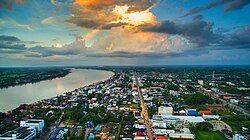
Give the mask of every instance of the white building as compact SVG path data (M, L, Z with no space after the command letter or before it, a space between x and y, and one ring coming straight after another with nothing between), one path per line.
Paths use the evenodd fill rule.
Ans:
M156 120L161 119L166 122L168 123L171 122L175 123L179 121L183 122L194 123L204 122L205 120L200 116L184 116L168 115L153 115L153 120Z
M218 115L204 115L203 113L202 118L206 120L213 119L217 119L217 120L221 117Z
M167 126L166 122L162 120L152 120L154 119L151 120L152 122L153 127L164 128L168 127Z
M239 100L234 99L230 99L230 102L236 104L240 103L239 102Z
M160 106L159 108L158 106L158 115L172 115L173 113L173 108L171 107Z
M26 127L24 126L28 127L26 126L30 127L34 127L37 131L38 133L42 131L44 127L44 120L36 119L29 119L25 121L21 121L20 124L21 127Z
M198 80L198 84L200 85L204 85L204 81L202 80Z
M172 90L170 90L169 93L170 95L178 97L179 96L181 95L176 91Z
M167 129L158 128L154 128L153 130L154 134L159 135L166 135L167 133Z
M192 134L178 133L170 133L169 136L170 138L175 139L182 139L180 138L185 139L194 139L194 135Z
M36 129L33 127L20 127L12 131L9 131L7 132L2 135L0 135L0 140L30 140L35 139L36 135Z
M194 139L194 135L192 134L188 128L184 128L179 131L181 132L169 133L169 137L173 139Z
M243 136L239 134L236 134L234 135L232 140L246 140L248 139Z
M145 125L143 124L136 123L135 125L134 123L134 128L139 129L146 129Z

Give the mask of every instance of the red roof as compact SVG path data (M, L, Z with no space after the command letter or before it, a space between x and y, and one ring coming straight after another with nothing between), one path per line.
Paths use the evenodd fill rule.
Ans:
M142 115L138 112L134 112L134 115L136 116L140 116Z
M135 136L145 136L147 135L143 132L140 131L136 132Z
M204 115L202 114L207 115L212 115L212 112L209 110L201 110L200 109L199 114Z
M166 137L163 135L156 135L156 140L166 140Z

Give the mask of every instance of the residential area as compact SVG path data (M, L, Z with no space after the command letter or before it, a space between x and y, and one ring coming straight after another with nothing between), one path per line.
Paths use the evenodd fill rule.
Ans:
M109 79L76 89L53 98L44 100L28 105L22 105L16 109L7 113L1 113L0 119L1 119L0 139L22 139L26 140L33 139L42 139L57 140L61 139L68 140L76 139L91 140L99 139L106 140L144 140L148 139L165 140L207 140L211 139L218 140L245 140L249 139L250 120L248 107L250 98L248 93L240 95L235 93L231 93L221 90L222 85L229 86L229 82L233 89L240 83L242 87L237 88L240 90L244 87L247 91L247 83L231 81L223 82L227 74L220 75L214 74L206 76L195 76L187 71L183 72L147 69L123 69L113 69L115 75ZM191 79L190 76L195 78Z

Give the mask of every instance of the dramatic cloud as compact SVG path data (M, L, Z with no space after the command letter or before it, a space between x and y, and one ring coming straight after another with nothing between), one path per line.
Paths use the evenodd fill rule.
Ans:
M96 56L105 57L111 56L109 57L118 57L120 54L120 57L149 56L150 53L160 53L169 54L174 52L175 53L181 52L186 50L189 49L188 41L184 38L180 36L168 36L168 35L164 33L160 33L148 32L140 31L134 32L130 30L124 29L120 27L116 27L107 31L107 35L95 41L86 55L92 57Z
M204 21L202 18L202 16L195 16L193 19L193 21L189 23L181 23L170 21L169 20L163 21L155 26L147 27L148 28L143 28L143 30L148 31L154 32L171 34L176 35L180 35L186 38L187 39L196 46L204 46L218 42L219 37L218 36L217 34L213 32L213 23Z
M225 11L230 11L240 9L244 7L249 4L250 4L250 0L233 0L232 2L228 3L225 7Z
M29 57L44 57L60 55L62 56L71 55L78 55L82 53L84 53L85 50L87 50L84 39L81 37L77 37L75 41L69 44L64 45L57 43L53 45L50 47L39 46L39 45L32 47L27 47L26 44L30 44L30 45L39 43L41 42L29 41L23 41L13 36L7 36L4 35L0 36L0 53L11 54L24 54L24 56Z
M150 11L151 8L156 4L156 0L122 0L118 1L114 0L90 0L92 1L86 0L76 0L73 5L72 10L72 17L67 21L81 27L97 29L109 29L113 27L124 26L124 25L135 26L146 24L152 24L156 23L156 18Z
M195 7L191 9L188 11L187 12L184 16L184 17L187 16L194 14L210 9L221 5L225 5L224 10L225 12L226 10L226 12L235 10L240 9L249 4L250 4L250 1L248 0L214 0L208 4L204 6Z
M17 38L12 36L7 36L4 35L0 36L0 47L1 51L8 51L12 50L10 51L19 50L24 50L26 49L25 44L24 45L22 41Z
M85 49L87 49L85 45L85 41L80 37L78 37L74 42L70 44L64 45L57 43L54 45L50 47L36 46L28 49L28 51L31 53L28 53L24 56L31 57L45 57L59 55L78 55L84 52Z
M250 48L250 35L249 37L250 29L250 25L246 25L248 26L241 27L234 32L232 33L230 33L226 35L225 36L222 41L223 44L229 46L236 46L246 48L244 47Z
M20 4L26 1L24 0L0 0L0 9L5 9L12 10L13 4Z

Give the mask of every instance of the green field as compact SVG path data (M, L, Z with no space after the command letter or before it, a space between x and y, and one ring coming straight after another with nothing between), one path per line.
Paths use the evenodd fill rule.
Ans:
M226 140L226 139L222 133L217 131L198 131L198 132L196 136L196 140Z

